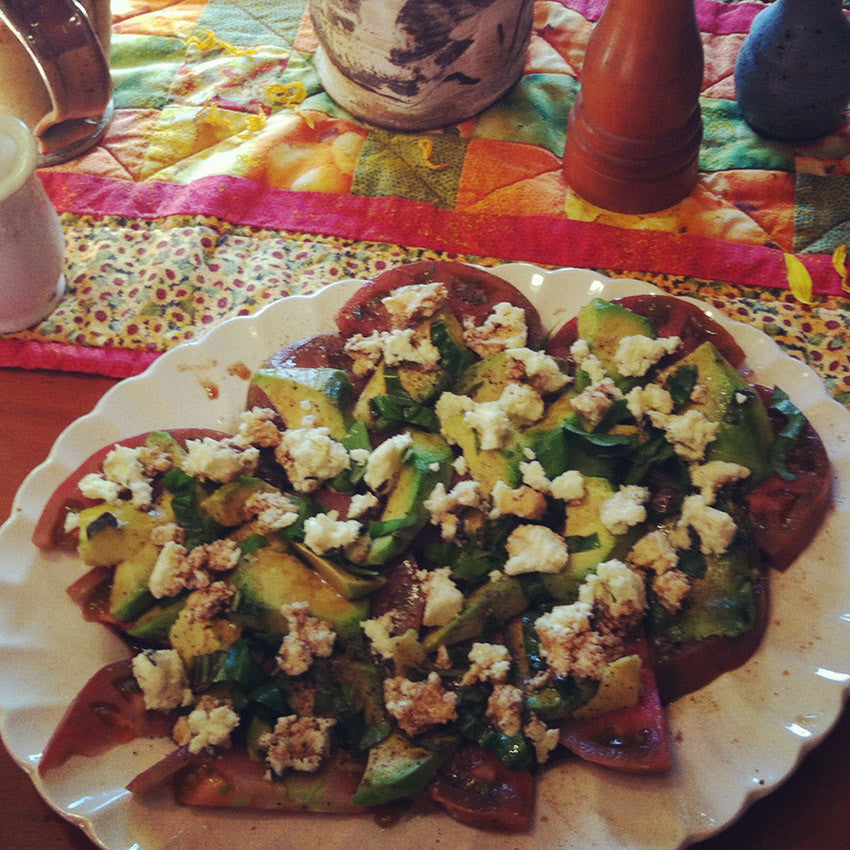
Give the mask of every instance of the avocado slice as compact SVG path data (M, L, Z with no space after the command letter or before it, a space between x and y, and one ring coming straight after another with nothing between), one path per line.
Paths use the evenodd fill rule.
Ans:
M432 749L414 742L401 731L395 730L387 738L370 748L366 769L353 799L355 806L375 806L415 794L425 788L430 779L446 758L447 753L441 749Z
M199 620L189 617L187 609L183 607L178 613L169 631L169 641L173 649L177 650L186 665L196 657L227 649L241 637L242 631L241 626L224 617L207 620Z
M424 503L438 482L447 486L451 479L453 454L450 447L440 435L410 429L412 443L405 451L404 464L380 517L379 524L387 524L384 532L374 536L366 562L371 565L382 564L405 551L415 536L428 523L430 515Z
M697 383L705 388L704 398L699 401L690 401L686 408L701 411L708 419L720 423L716 438L707 447L704 461L721 460L746 466L752 473L745 484L753 486L764 480L771 472L769 451L773 436L768 413L758 395L734 367L730 365L710 341L702 344L676 364L676 369L689 365L696 365L698 372Z
M578 337L587 341L591 351L601 362L608 373L623 390L629 389L639 383L638 379L623 377L614 366L615 354L620 342L625 337L639 335L655 338L656 334L654 326L650 320L631 311L619 304L599 299L595 299L580 309L578 316Z
M170 630L178 615L185 605L186 594L172 599L165 599L155 603L147 610L127 629L127 633L133 637L152 642L167 642Z
M238 591L234 607L234 616L243 626L274 632L286 632L286 621L279 611L283 604L302 601L308 603L312 615L329 623L341 638L358 645L363 641L359 623L368 616L368 601L348 601L290 551L276 551L272 546L259 549L243 558L229 579Z
M111 566L128 559L149 540L151 532L156 526L174 521L170 508L170 502L166 500L151 511L142 511L128 503L112 504L104 503L79 511L80 529L79 533L78 552L83 562L90 566Z
M586 477L585 482L586 492L583 501L568 505L566 513L565 533L571 553L569 562L560 573L539 575L548 592L561 602L575 602L579 587L590 573L594 572L599 564L629 549L639 535L639 529L632 528L624 535L614 536L599 519L599 504L612 496L616 488L605 478Z
M269 484L258 478L245 477L222 485L201 501L201 509L207 513L215 522L222 526L229 527L237 526L249 521L252 517L245 508L245 504L250 496L259 492L281 492Z
M440 645L451 645L475 638L480 635L490 617L505 621L509 620L526 610L529 603L520 583L512 577L504 576L494 581L491 581L479 587L465 600L464 607L447 625L437 628L424 638L423 645L426 653L434 652Z
M125 623L136 619L155 604L156 600L149 590L149 581L160 552L160 548L148 541L130 557L120 562L115 568L112 587L110 591L109 610L114 618Z
M594 717L616 710L635 706L640 698L642 661L639 656L634 654L619 658L606 665L596 694L585 704L574 711L572 717Z
M315 571L337 592L346 599L353 600L366 596L383 585L387 580L382 576L367 577L355 575L329 559L314 552L304 544L296 541L289 541L289 544L296 555Z
M315 416L318 426L329 428L331 438L339 440L345 436L351 424L350 408L353 401L353 391L349 375L343 370L326 367L267 366L255 373L248 388L248 407L258 406L274 408L283 420L287 428L299 428L304 417L309 414Z

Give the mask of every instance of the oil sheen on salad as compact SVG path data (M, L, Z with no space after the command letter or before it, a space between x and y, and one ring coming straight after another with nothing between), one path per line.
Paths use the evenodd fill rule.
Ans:
M592 301L553 334L521 291L489 272L458 263L425 261L390 269L359 289L336 315L338 331L304 339L270 355L252 377L234 434L192 429L152 432L105 447L68 478L46 506L33 538L42 548L75 548L88 570L68 589L87 619L103 623L126 639L130 656L97 672L71 705L42 755L42 774L78 754L91 756L139 736L171 736L175 749L127 785L138 796L168 783L179 804L350 815L441 808L451 817L480 829L526 831L533 828L536 778L546 765L576 757L631 774L669 771L676 758L664 706L745 662L757 649L768 620L770 570L787 568L813 537L830 501L829 463L817 433L781 390L748 383L742 351L728 332L691 303L661 294Z

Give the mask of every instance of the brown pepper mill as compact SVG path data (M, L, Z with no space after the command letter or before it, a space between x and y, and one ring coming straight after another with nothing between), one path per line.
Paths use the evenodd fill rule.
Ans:
M693 0L610 0L590 38L581 77L581 89L569 117L564 164L566 180L578 195L595 205L618 213L653 212L673 205L689 194L697 179L702 127L699 99L703 74L703 51Z

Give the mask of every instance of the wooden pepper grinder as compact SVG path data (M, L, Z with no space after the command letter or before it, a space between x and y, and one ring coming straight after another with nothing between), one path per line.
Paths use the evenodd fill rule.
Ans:
M780 139L797 140L816 138L835 130L843 120L850 96L850 24L842 9L842 0L778 0L757 14L736 61L735 76L737 99L745 120L759 133Z
M703 50L693 0L610 0L590 38L581 77L581 89L570 114L564 162L566 181L582 198L608 210L625 213L650 212L669 207L688 195L697 180L702 127L699 99L703 75Z

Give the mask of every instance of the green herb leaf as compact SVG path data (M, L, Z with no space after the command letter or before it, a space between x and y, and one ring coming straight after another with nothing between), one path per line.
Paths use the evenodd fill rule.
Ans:
M175 467L168 471L163 478L164 487L173 495L172 506L177 522L185 531L185 545L190 549L202 544L211 542L220 536L221 528L200 506L200 502L209 494L198 480Z
M673 400L674 410L678 410L688 402L696 384L698 373L698 367L693 364L687 364L680 367L667 378L666 387Z
M439 421L434 410L417 403L408 397L406 399L396 396L389 395L372 397L369 402L373 415L390 423L408 423L432 432L439 432Z
M775 437L770 448L771 468L785 480L792 480L797 477L788 467L788 459L794 447L807 426L808 422L805 416L790 400L786 393L777 386L773 392L768 408L776 411L783 415L785 419L784 427Z
M583 536L577 535L570 535L565 538L569 553L575 553L590 551L599 548L600 544L598 533L591 533L593 534Z
M253 534L239 542L238 545L243 555L249 555L256 551L269 545L268 539L263 534Z
M473 358L469 350L458 345L449 334L444 322L436 321L431 324L430 331L431 342L440 352L441 365L452 381L459 375L473 362Z

